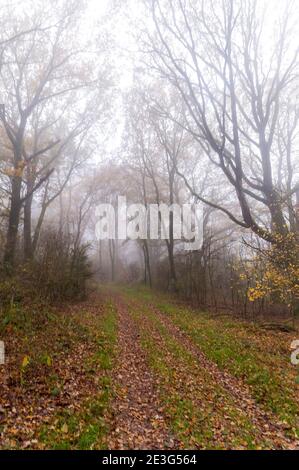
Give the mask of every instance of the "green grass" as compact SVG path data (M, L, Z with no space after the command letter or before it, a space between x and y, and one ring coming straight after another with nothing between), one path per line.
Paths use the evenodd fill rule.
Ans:
M87 398L78 411L74 413L72 410L66 410L55 416L52 426L43 427L40 433L40 440L45 444L46 448L55 449L69 449L86 450L95 448L102 449L105 447L105 439L109 430L105 417L111 396L111 385L110 372L113 366L114 357L117 333L117 326L116 311L112 303L109 302L105 308L105 312L103 316L99 315L98 321L94 325L95 331L92 332L96 339L97 347L95 353L86 361L85 368L87 373L97 374L98 378L98 392L91 397Z
M246 326L232 321L211 319L204 315L199 315L187 309L179 309L168 304L159 303L158 307L164 313L170 315L174 322L187 333L206 355L210 359L214 361L220 368L227 370L237 377L243 379L250 387L255 400L277 415L282 420L291 426L291 432L299 436L298 419L299 409L296 400L296 385L293 378L288 349L284 354L279 351L279 346L275 341L275 336L264 333L254 326ZM259 341L253 336L260 336Z

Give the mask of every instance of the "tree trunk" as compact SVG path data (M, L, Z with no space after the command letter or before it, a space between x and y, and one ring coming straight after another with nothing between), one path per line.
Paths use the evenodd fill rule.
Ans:
M24 207L24 257L25 261L32 259L33 255L33 248L31 232L31 226L32 226L31 222L32 204L33 197L32 195L26 199Z
M114 282L115 280L115 241L113 240L109 240L109 250L111 265L111 281Z
M177 284L177 280L175 267L174 258L174 248L173 237L171 241L170 239L167 244L169 263L169 284L168 288L170 292L176 292L178 291Z
M6 240L6 244L4 254L4 264L7 270L10 271L13 269L15 261L15 257L17 241L18 231L21 209L22 204L21 203L21 178L15 175L12 179L12 185L11 204L10 209L8 226Z
M8 272L12 272L14 268L18 233L22 203L21 195L22 181L22 175L16 173L21 170L20 164L22 161L22 155L23 139L26 123L26 119L21 118L21 120L18 131L12 141L14 152L14 175L11 179L11 202L9 214L9 219L6 240L6 244L4 252L4 259L3 259L5 268Z
M177 284L177 280L175 267L174 256L174 215L172 209L169 214L169 240L167 244L169 260L169 292L178 292ZM174 166L169 173L169 186L170 196L169 200L172 208L174 201L174 186L175 170Z
M148 245L147 240L144 240L143 248L144 254L145 272L145 284L147 284L147 277L148 279L148 280L150 288L152 288L152 280L150 264L150 259Z

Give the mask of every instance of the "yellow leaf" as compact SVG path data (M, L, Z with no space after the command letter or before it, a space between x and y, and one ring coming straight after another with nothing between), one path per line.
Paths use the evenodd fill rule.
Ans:
M27 355L25 355L22 362L22 368L26 368L30 362L30 357Z
M64 423L61 429L62 432L66 434L67 432L68 434L68 426L65 422L65 425Z

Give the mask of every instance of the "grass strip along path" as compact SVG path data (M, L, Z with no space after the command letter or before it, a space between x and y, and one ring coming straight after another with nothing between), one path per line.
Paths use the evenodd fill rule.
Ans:
M75 305L65 306L63 310L53 311L46 316L45 312L28 327L28 321L23 322L23 317L15 316L13 324L8 325L9 329L6 333L9 359L3 370L1 377L0 416L0 449L89 449L106 447L106 439L108 428L106 414L111 396L110 373L113 366L114 354L117 332L116 311L109 298L94 294L89 300Z

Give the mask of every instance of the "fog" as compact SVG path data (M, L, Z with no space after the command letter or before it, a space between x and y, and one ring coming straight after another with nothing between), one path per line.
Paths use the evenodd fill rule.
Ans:
M245 0L208 2L204 1L155 0L46 2L41 0L21 2L1 1L1 99L0 226L2 270L4 277L20 271L22 266L37 263L40 269L46 269L49 250L62 250L67 258L79 253L87 259L91 275L100 282L141 283L180 293L184 297L213 308L243 308L258 312L270 305L271 287L265 287L265 295L248 304L248 289L254 289L267 271L264 258L283 239L298 238L298 10L294 1L281 2ZM166 223L167 237L150 238L149 207L161 204L169 206L197 205L198 213L193 212L190 229L200 225L200 241L193 250L186 250L184 234L175 235L174 212L170 211L167 221L159 219L161 236ZM134 236L119 238L116 233L108 234L107 211L100 211L101 204L109 204L116 211L118 196L126 197L128 205L139 204L147 211L145 235L139 236L141 228L137 207L127 214L127 223L133 225ZM280 291L275 303L291 305ZM97 235L97 224L106 222L105 234Z

